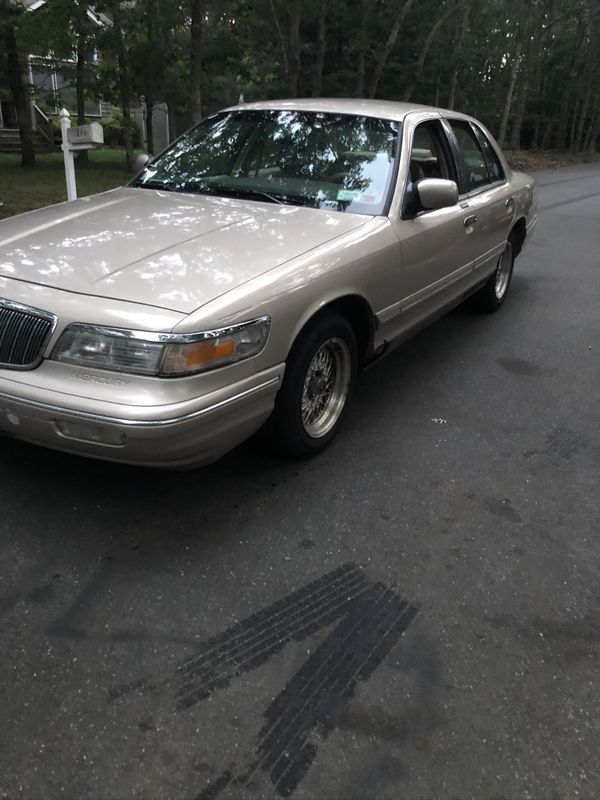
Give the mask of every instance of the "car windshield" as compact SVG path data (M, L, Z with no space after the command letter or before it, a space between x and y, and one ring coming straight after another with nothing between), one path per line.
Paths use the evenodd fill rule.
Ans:
M383 214L390 185L397 151L400 122L348 114L320 113L291 110L241 110L220 113L205 120L181 137L166 151L146 166L131 184L132 186L248 199L370 215Z

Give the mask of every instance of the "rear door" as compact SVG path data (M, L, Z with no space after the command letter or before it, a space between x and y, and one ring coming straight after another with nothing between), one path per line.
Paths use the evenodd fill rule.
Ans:
M476 252L473 267L475 280L482 279L493 272L504 249L515 216L515 204L503 165L494 148L480 126L469 120L448 118L446 123L450 140L456 156L459 174L460 203L471 221L472 241Z

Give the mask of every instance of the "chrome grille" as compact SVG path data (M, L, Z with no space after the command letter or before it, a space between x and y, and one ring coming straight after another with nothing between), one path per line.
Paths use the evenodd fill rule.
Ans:
M38 365L42 358L45 346L56 325L56 317L47 312L0 298L0 367L16 369L31 369Z

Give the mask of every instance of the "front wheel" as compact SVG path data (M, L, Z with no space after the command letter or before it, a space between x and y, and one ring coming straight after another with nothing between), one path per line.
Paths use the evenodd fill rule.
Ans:
M338 432L355 384L357 369L357 345L353 329L345 318L332 311L325 311L318 315L299 335L288 356L283 384L277 396L274 411L266 426L266 432L271 444L282 453L297 458L305 458L317 453L326 447Z
M515 244L512 234L507 241L505 248L498 261L496 269L494 273L488 280L484 286L475 294L475 300L477 305L482 311L493 312L499 309L505 301L510 285L514 268L515 254Z

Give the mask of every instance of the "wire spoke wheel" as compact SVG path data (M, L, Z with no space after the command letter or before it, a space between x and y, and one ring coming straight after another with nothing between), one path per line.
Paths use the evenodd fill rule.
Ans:
M481 311L491 313L498 311L502 306L508 294L511 285L516 255L519 250L519 234L513 231L509 236L504 248L496 263L495 270L474 296L474 304Z
M283 382L276 399L275 407L266 427L266 436L273 450L295 458L307 458L317 454L330 444L338 433L355 384L358 367L358 355L355 333L348 320L333 310L328 309L320 312L300 331L288 355Z
M498 262L495 277L495 294L498 301L502 300L507 291L511 276L513 264L513 252L511 242L509 241Z
M336 424L344 408L349 391L352 374L352 364L349 348L343 339L336 337L327 340L319 347L309 364L303 384L301 408L302 424L307 435L315 439L325 436Z

